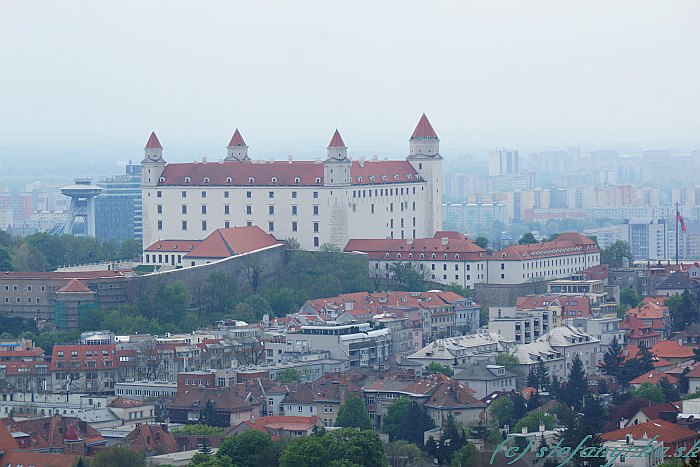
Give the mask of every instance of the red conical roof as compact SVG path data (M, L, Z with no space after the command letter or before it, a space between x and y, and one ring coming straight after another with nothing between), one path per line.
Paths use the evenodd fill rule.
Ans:
M76 279L72 279L65 285L59 289L59 293L61 292L76 293L89 293L92 291L80 281Z
M228 147L241 146L247 146L240 133L238 129L235 129L235 131L228 145Z
M145 149L163 149L155 133L156 132L152 132L149 138L145 147Z
M437 138L437 135L429 121L424 112L416 127L411 137L412 138Z
M80 441L81 439L77 432L73 426L74 425L68 425L66 432L64 436L64 441Z
M330 148L344 148L346 147L338 130L336 129L330 142L328 146Z

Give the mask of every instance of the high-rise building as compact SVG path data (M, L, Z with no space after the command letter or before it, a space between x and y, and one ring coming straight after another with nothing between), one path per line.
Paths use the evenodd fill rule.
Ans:
M668 233L665 219L639 218L634 218L625 221L626 226L627 225L630 251L634 260L655 260L668 258L667 253L667 239Z
M318 249L324 242L343 247L350 238L429 238L442 228L442 157L439 153L439 138L424 114L409 140L409 154L405 160L349 159L348 150L337 129L328 145L326 160L306 161L253 161L248 154L249 148L237 129L227 148L227 156L220 162L168 163L163 159L163 149L154 132L147 143L142 164L143 240L145 249L160 239L196 240L205 238L217 228L256 225L279 239L296 238L305 249Z
M142 203L141 180L141 166L129 163L126 167L126 174L104 179L96 184L102 188L102 193L95 199L96 207L96 235L97 239L119 242L129 239L142 240Z
M520 172L519 155L517 150L499 150L490 153L488 172L488 176L498 176L503 175L516 174Z

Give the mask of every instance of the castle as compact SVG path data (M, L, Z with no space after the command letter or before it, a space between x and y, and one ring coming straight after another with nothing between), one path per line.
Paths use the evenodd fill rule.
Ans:
M350 238L388 238L407 239L432 237L442 224L442 158L439 153L439 138L424 113L409 140L409 154L405 160L351 159L340 133L336 130L328 146L326 160L298 161L257 161L250 158L247 145L237 128L227 147L227 156L219 162L167 163L163 156L163 148L154 132L145 146L145 157L142 162L143 239L144 249L162 239L196 240L205 238L217 228L257 225L278 239L294 238L306 249L316 249L328 242L343 248Z

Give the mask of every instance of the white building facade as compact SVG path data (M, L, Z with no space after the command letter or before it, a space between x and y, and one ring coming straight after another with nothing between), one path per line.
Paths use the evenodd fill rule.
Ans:
M351 238L406 238L431 237L442 227L442 158L439 153L439 139L424 114L410 139L409 154L405 160L348 159L347 148L337 130L328 146L326 160L301 161L254 161L248 155L248 147L237 129L227 148L227 156L221 161L168 164L163 158L163 149L154 132L146 145L142 166L143 242L146 247L162 239L200 240L218 228L256 225L279 239L296 238L305 249L316 249L324 243L332 243L341 247Z

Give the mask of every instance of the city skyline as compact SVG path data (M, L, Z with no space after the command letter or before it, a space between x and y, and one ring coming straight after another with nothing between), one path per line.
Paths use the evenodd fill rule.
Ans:
M14 154L29 153L45 161L66 152L104 164L137 156L145 137L154 129L178 161L222 153L228 137L237 126L263 158L322 152L328 133L338 127L352 150L400 156L405 147L406 131L423 111L440 128L445 152L516 147L524 151L558 146L694 148L698 143L698 124L693 114L700 101L692 79L699 71L697 37L692 18L698 18L700 6L693 2L674 2L674 9L651 2L560 4L536 1L538 8L516 2L432 5L428 10L409 3L372 5L372 16L362 8L307 2L300 8L278 3L267 5L208 3L206 9L176 2L123 3L119 7L94 9L89 2L75 2L70 16L60 2L44 4L38 13L32 2L8 2L0 22L0 38L17 46L0 51L5 66L0 115L0 163L7 165ZM32 20L37 27L25 27Z

